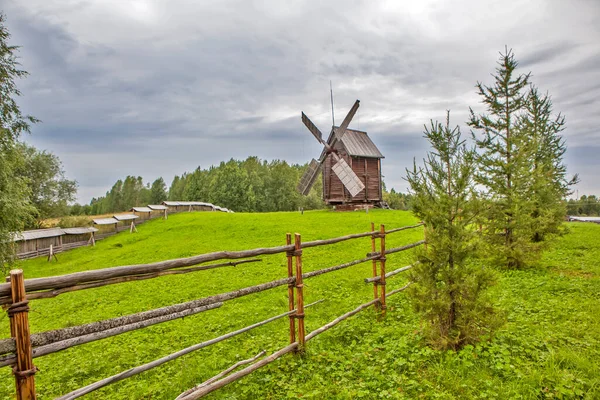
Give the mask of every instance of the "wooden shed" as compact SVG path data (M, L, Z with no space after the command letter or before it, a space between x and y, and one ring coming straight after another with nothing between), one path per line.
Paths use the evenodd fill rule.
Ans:
M134 213L132 214L139 216L141 221L145 221L150 219L152 215L152 209L148 207L132 207L129 211Z
M93 224L96 225L99 230L97 236L98 239L100 239L110 235L118 231L118 225L119 221L112 217L110 218L101 218L93 219Z
M150 208L152 212L151 214L151 218L161 215L166 219L167 219L168 207L164 205L148 205L148 208Z
M113 218L118 221L115 229L119 232L126 230L130 230L132 232L137 231L135 224L135 220L139 218L139 216L132 214L121 214L117 215L114 215Z
M176 201L163 201L161 204L167 207L168 207L168 212L170 213L174 213L183 211L187 211L189 210L189 206L185 206L180 204L180 202Z
M384 157L369 137L366 132L351 129L347 129L341 140L334 139L334 133L340 128L334 127L331 132L327 142L337 153L339 157L344 159L366 187L353 198L336 174L332 172L332 167L335 163L333 157L324 150L322 155L327 157L323 165L322 173L323 179L323 198L327 205L341 205L345 204L358 205L378 204L383 200L382 191L381 161Z
M196 201L197 202L193 202L192 209L195 211L215 211L215 207L213 204L204 202L200 202Z
M15 235L14 240L16 247L16 253L19 258L30 258L48 254L51 245L55 248L60 248L62 245L62 238L64 234L63 230L57 227L57 228L42 229L25 231Z
M90 244L95 245L95 233L98 232L98 229L93 227L75 227L73 228L64 228L63 230L64 232L62 250L65 250Z

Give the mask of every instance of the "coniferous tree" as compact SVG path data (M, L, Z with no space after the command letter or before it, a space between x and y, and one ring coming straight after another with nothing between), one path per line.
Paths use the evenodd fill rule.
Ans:
M477 255L477 247L481 240L474 223L480 209L474 186L474 151L466 148L458 126L453 129L449 126L449 111L446 126L432 120L430 128L425 127L425 138L430 142L432 149L422 167L418 168L415 163L413 171L407 170L407 179L410 185L413 211L426 225L427 247L420 251L417 264L411 269L412 280L419 282L409 288L416 311L422 315L426 322L426 335L432 345L438 348L457 350L467 344L476 342L485 334L493 330L499 321L486 292L494 280L493 271L483 266Z
M478 170L475 177L478 184L483 186L487 201L487 213L484 225L486 236L498 263L509 268L519 268L533 259L537 253L537 247L531 244L532 228L533 203L529 198L531 191L531 176L534 148L528 137L527 131L518 127L519 118L527 108L527 94L525 90L529 82L530 74L517 75L515 71L518 64L511 50L500 55L493 86L486 86L481 83L477 83L478 92L486 109L486 114L478 115L471 109L469 124L478 149L477 158Z
M536 87L531 86L526 101L526 112L520 120L519 128L529 137L533 150L532 158L533 162L531 173L531 191L530 198L533 203L532 221L533 227L532 241L537 242L543 241L547 235L559 233L566 213L566 197L571 193L570 187L579 181L577 175L568 180L566 168L563 162L563 157L566 151L566 143L559 133L564 130L565 120L560 113L553 117L552 112L552 103L548 94L540 95Z
M166 189L167 191L166 185L162 177L159 177L152 183L150 191L150 195L149 204L161 204L161 202L167 200L167 194Z

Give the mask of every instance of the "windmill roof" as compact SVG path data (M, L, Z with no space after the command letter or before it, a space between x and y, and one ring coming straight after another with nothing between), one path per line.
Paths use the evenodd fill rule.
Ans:
M347 129L341 141L348 154L352 156L372 158L385 158L369 137L366 132L351 129ZM339 127L335 126L332 131L337 134ZM330 134L328 141L329 143L334 135Z

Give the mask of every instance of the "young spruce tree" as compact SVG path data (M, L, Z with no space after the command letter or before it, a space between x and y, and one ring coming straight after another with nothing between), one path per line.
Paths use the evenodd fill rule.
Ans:
M518 64L512 52L508 50L500 56L493 86L485 86L481 83L477 84L478 91L488 114L476 115L472 109L469 124L478 149L476 160L478 168L475 178L476 182L484 188L487 214L484 225L485 235L498 264L511 268L519 268L534 260L538 252L537 247L531 243L533 223L533 203L530 198L531 190L531 175L534 147L527 130L519 128L519 121L527 106L527 94L525 89L529 82L530 74L516 76L515 70Z
M577 174L568 180L566 168L563 162L563 157L566 150L566 144L560 133L565 128L565 118L560 114L553 116L552 102L548 94L540 95L536 87L531 86L526 100L526 113L521 117L519 129L523 130L529 137L533 147L531 179L531 193L530 197L533 203L532 222L533 227L532 240L537 243L546 239L548 235L560 233L566 213L566 197L571 193L570 187L578 182Z
M407 170L407 179L410 185L413 211L426 225L427 247L419 252L418 262L411 271L412 279L419 282L409 288L416 311L422 315L426 322L425 333L430 343L436 348L457 350L467 344L473 343L496 328L500 319L494 310L485 290L494 283L494 272L482 265L476 254L480 236L474 223L479 211L479 206L473 180L475 171L474 152L466 148L458 126L450 130L448 113L446 126L432 120L430 128L425 127L424 137L430 142L432 149L422 167L417 168L415 163L413 171Z

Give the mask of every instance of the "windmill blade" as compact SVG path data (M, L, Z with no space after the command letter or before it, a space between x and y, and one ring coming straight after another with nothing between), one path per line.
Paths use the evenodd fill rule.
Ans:
M321 132L307 116L302 112L302 121L309 130L315 137L320 143L326 145L326 144L323 140L322 136L323 136Z
M312 159L307 169L304 173L297 187L298 192L305 196L309 193L320 172L322 163L314 159Z
M341 140L344 135L349 124L354 116L360 105L360 101L356 100L350 111L349 111L347 115L340 126L337 131L337 135L336 135L338 140Z
M337 175L346 189L348 190L352 197L354 197L361 191L365 188L364 184L360 180L359 178L348 164L343 158L339 158L336 164L332 168L333 172Z

